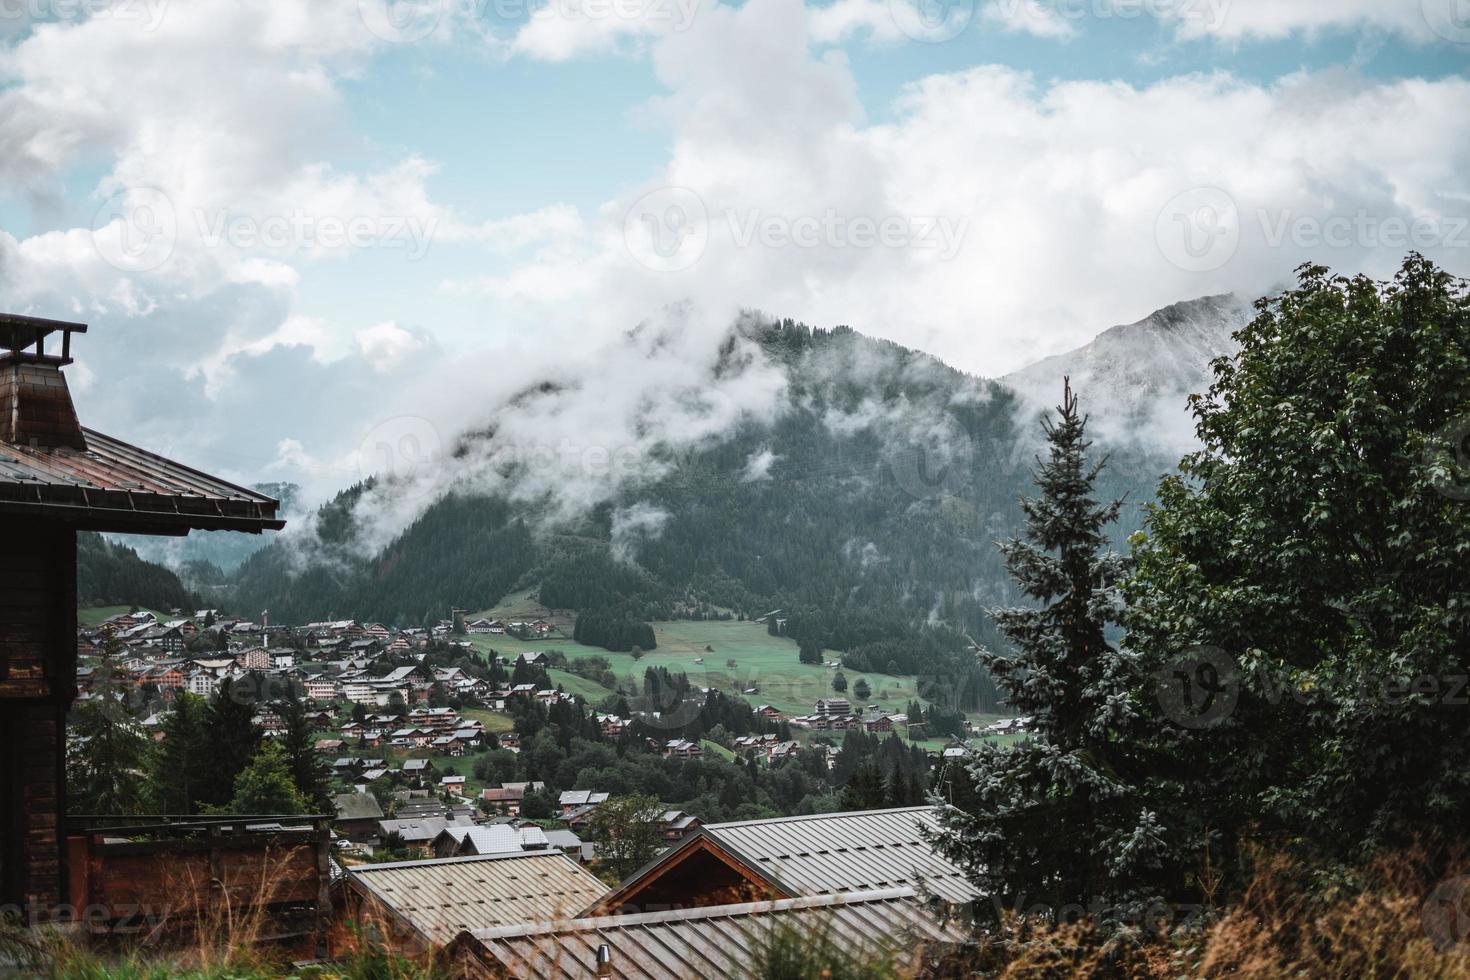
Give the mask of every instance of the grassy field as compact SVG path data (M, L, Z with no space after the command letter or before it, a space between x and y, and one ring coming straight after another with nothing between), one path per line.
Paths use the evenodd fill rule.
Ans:
M129 613L133 607L127 606L102 606L100 607L79 607L78 612L78 624L85 627L94 627L113 616ZM162 611L138 607L140 612L152 612L160 620L168 620L176 618Z
M475 636L468 638L481 653L493 650L508 658L523 652L560 650L571 660L594 656L606 656L619 679L631 678L640 683L645 669L655 665L686 674L696 688L710 688L742 696L753 705L770 704L788 714L810 713L816 699L834 696L831 685L836 671L819 665L803 664L797 660L797 645L792 639L770 636L763 625L746 621L680 621L653 623L658 646L637 660L627 653L615 653L575 643L566 636L526 642L503 636ZM866 679L873 693L869 702L900 713L917 694L914 678L875 673L846 672L850 690L860 676ZM595 703L612 692L600 684L561 670L552 670L552 680ZM825 650L824 659L838 660L840 653ZM754 685L757 693L746 695L741 692Z
M462 718L479 720L484 726L486 731L498 733L513 730L513 720L509 715L483 708L466 708L461 713Z

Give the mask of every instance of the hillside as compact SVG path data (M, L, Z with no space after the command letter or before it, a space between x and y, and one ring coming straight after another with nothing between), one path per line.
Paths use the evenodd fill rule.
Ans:
M1138 323L1110 330L1091 345L996 382L971 377L923 354L843 328L816 330L790 322L741 323L731 333L751 342L784 379L779 410L769 419L745 417L718 436L666 456L620 484L613 496L568 514L565 501L503 481L495 491L468 479L453 483L385 546L374 547L373 515L395 488L365 484L346 490L296 533L246 558L230 584L230 605L269 609L284 622L353 615L407 625L442 619L451 606L484 610L516 590L536 589L547 608L579 611L582 641L626 651L643 636L637 623L684 618L755 617L779 608L785 634L802 646L839 650L855 668L897 674L944 673L971 708L988 701L988 685L963 654L969 640L997 643L984 609L1013 600L994 542L1017 531L1037 439L1034 414L1050 375L1072 370L1079 393L1117 433L1101 490L1129 501L1117 540L1132 532L1159 476L1178 459L1129 422L1172 409L1183 419L1183 391L1202 382L1208 357L1228 348L1230 330L1244 314L1238 301L1217 296L1168 308ZM535 413L566 394L563 386L530 386L500 412ZM455 448L467 472L497 439L494 420ZM733 354L709 367L710 376L755 369Z
M192 610L198 606L197 597L184 586L173 570L143 559L130 547L107 540L96 532L80 532L77 536L78 570L77 582L78 604L85 607L94 606L144 607L165 610L180 608Z

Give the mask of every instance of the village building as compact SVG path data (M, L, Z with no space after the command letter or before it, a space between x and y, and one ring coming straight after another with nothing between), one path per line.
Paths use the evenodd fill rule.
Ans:
M591 915L643 911L650 908L684 908L893 888L924 888L938 899L960 906L979 897L962 870L937 854L921 835L921 829L935 827L932 808L913 807L705 825L634 873L585 914Z
M382 809L376 798L370 793L352 792L333 796L336 813L336 818L333 825L335 832L352 842L367 842L377 839L378 825L384 818Z
M192 529L259 531L283 528L274 499L233 485L80 425L62 368L71 363L71 341L86 325L0 314L0 512L7 520L6 547L0 550L0 573L10 585L0 596L0 906L54 911L93 905L94 928L105 928L114 896L90 872L107 873L107 862L123 860L118 850L84 832L75 847L62 846L68 835L64 762L66 713L77 694L76 535L81 530L182 536ZM179 909L216 900L203 891L150 896ZM158 878L156 868L141 879L143 885ZM301 882L315 896L317 879ZM309 873L306 862L286 873ZM192 856L178 861L179 866L198 864ZM175 685L183 684L183 674L175 669ZM314 852L309 874L317 873Z
M585 917L462 930L446 949L446 958L465 975L536 980L570 977L615 977L648 980L695 976L707 980L746 980L780 931L790 935L820 937L861 962L867 959L896 961L899 976L927 975L923 968L966 942L966 933L958 925L941 923L925 913L920 897L910 887L618 916Z
M558 920L575 914L608 892L607 886L557 849L361 866L347 871L341 887L344 915L354 921L378 925L396 947L412 951L441 946L466 930Z

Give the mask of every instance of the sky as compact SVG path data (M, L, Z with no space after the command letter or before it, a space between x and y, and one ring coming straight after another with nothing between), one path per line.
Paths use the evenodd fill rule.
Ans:
M855 329L922 349L974 375L996 377L1178 300L1231 291L1254 297L1286 282L1302 261L1388 278L1411 248L1470 275L1470 0L436 0L0 0L0 310L88 322L67 374L84 423L239 481L293 480L318 498L376 471L416 466L527 386L550 378L587 392L579 414L549 409L546 425L560 434L603 416L634 417L684 374L697 378L742 310ZM765 376L732 387L700 431L770 403L780 385Z

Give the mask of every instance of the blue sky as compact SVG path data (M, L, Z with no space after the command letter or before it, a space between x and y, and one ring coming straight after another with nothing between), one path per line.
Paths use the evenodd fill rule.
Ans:
M1254 295L1284 281L1302 260L1387 277L1411 246L1465 275L1470 207L1470 4L1459 0L960 0L916 11L909 0L746 0L535 0L281 0L119 0L83 16L59 0L30 0L0 17L0 306L92 323L71 378L81 411L127 437L245 480L295 479L322 495L372 470L361 451L384 431L418 433L441 446L528 382L582 377L627 356L625 331L651 317L686 338L673 348L694 373L742 308L858 329L922 348L978 375L997 376L1179 299L1228 290ZM649 395L641 371L635 358L617 392L601 391L588 417L628 420ZM765 410L770 391L731 392L732 412Z

